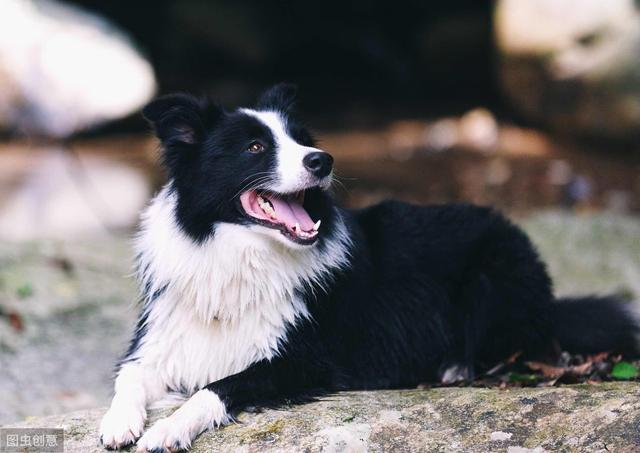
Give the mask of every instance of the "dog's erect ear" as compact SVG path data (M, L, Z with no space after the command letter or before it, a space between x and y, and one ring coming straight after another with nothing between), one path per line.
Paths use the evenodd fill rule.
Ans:
M296 100L297 89L296 85L285 83L280 83L271 87L261 94L256 105L259 110L274 110L288 113L292 110Z
M216 119L221 116L222 110L207 99L199 98L186 94L172 94L157 98L145 106L142 111L143 115L152 125L157 136L165 147L180 145L186 146L199 144L204 139L207 127L211 126Z

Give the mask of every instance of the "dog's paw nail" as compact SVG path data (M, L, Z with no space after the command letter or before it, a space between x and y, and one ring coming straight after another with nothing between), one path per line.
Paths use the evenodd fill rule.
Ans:
M134 443L141 433L144 427L145 419L144 411L141 411L136 408L110 408L101 421L100 430L100 441L103 446L108 449L119 449Z

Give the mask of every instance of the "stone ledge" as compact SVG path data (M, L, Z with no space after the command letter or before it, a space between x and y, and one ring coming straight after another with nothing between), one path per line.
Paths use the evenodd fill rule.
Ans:
M203 434L194 444L193 453L286 451L327 452L388 452L504 452L512 453L553 451L600 452L623 452L640 451L640 386L636 383L607 383L594 385L516 389L442 388L426 390L411 390L339 393L316 402L257 413L241 413L238 423ZM90 453L105 451L98 445L97 428L104 409L95 409L58 416L34 418L10 426L15 427L64 427L67 452ZM171 412L167 409L151 413L152 421Z

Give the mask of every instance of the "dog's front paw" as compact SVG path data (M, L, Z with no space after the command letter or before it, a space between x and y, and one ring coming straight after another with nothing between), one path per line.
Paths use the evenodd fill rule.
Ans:
M214 392L206 389L197 392L184 404L170 416L159 420L137 441L138 453L146 452L161 453L174 452L190 448L192 441L201 433L213 427L226 423L229 419L227 415L225 405Z
M128 406L117 405L110 408L104 416L100 425L100 440L103 446L109 449L119 449L131 444L143 433L146 416L146 410L132 405Z
M159 453L171 453L188 449L191 445L192 439L189 428L183 427L170 417L158 420L139 440L137 444L137 453L144 453L148 452Z

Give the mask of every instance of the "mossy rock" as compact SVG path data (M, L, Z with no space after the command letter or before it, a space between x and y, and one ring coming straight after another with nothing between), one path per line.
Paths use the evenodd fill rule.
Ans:
M412 390L339 393L311 403L253 413L241 413L237 423L204 433L196 440L192 451L196 453L288 451L323 452L500 452L551 452L562 451L571 452L640 451L640 385L633 383L606 383L606 384L540 388L515 388L503 390L472 388L440 388L425 390ZM29 427L60 427L65 429L65 451L88 453L104 451L98 444L98 424L104 408L58 416L32 419L12 426ZM172 410L165 409L151 414L151 423Z

